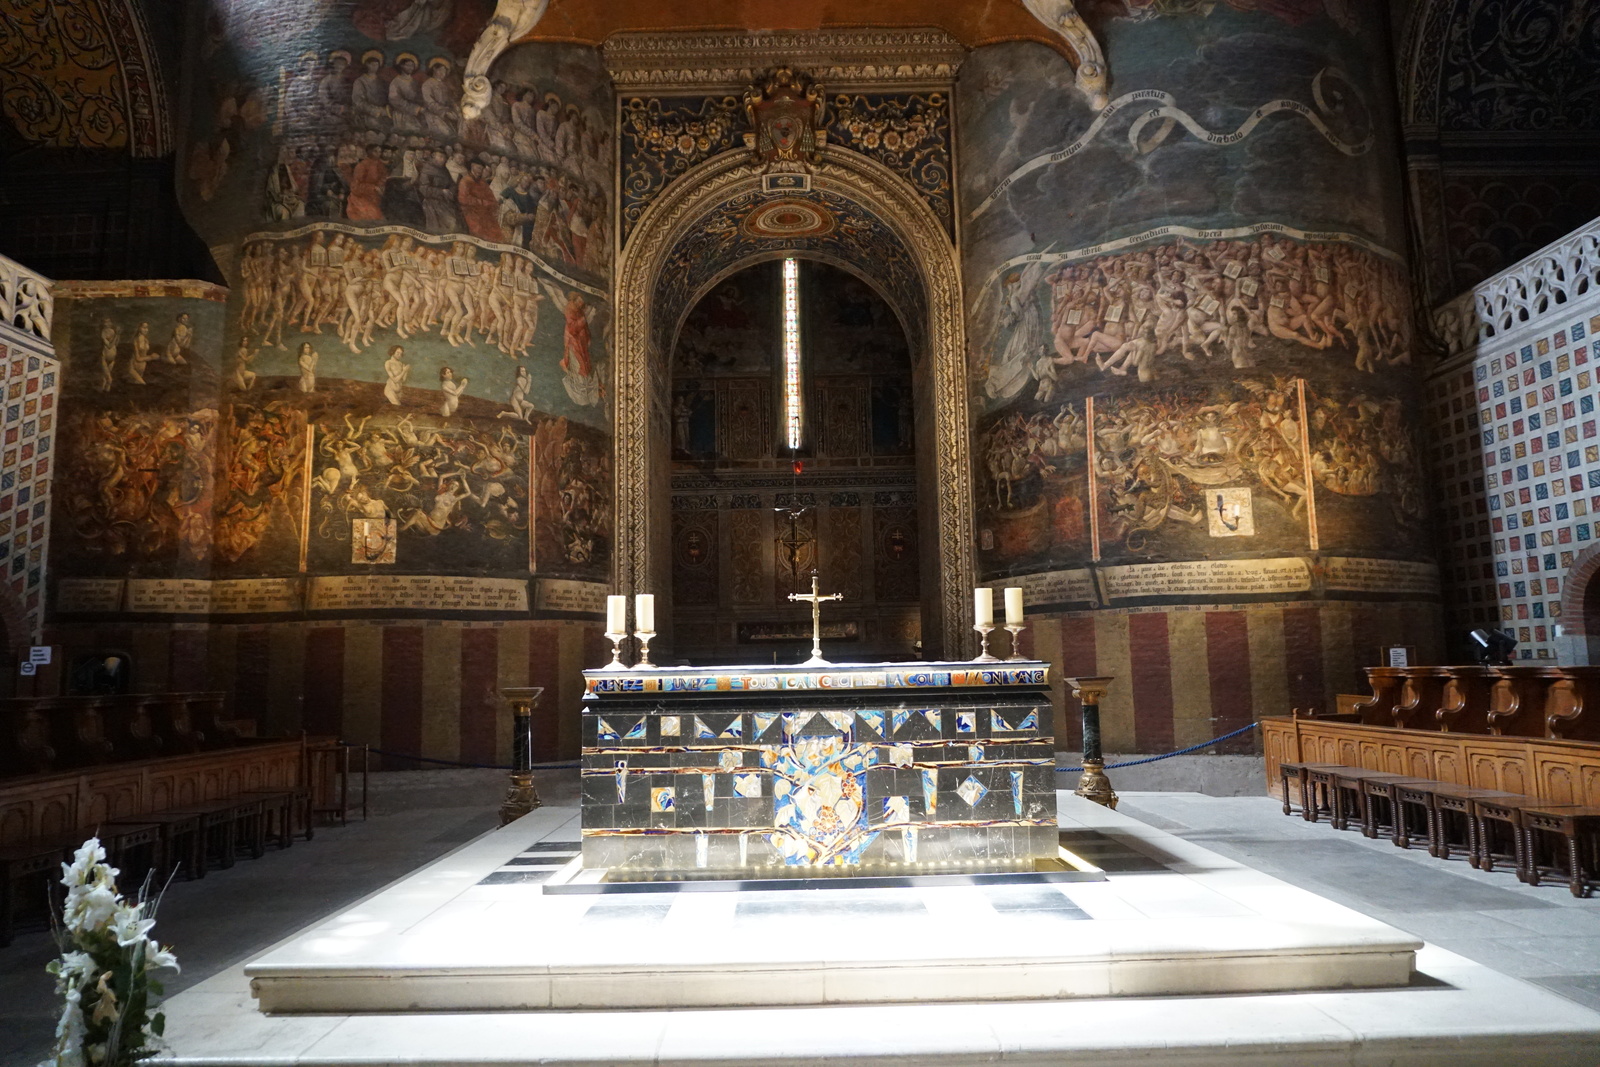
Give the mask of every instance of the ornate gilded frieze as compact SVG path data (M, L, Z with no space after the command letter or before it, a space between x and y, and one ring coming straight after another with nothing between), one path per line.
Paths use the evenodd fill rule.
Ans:
M687 98L659 97L623 99L620 104L619 136L621 159L621 233L625 242L643 209L671 180L713 156L738 146L747 123L742 101L734 95Z
M865 154L907 179L951 235L954 231L950 97L947 92L929 91L917 93L878 94L842 93L834 95L829 108L827 132L828 142Z
M771 68L782 64L806 71L829 87L862 89L952 84L966 51L952 36L936 28L903 30L832 30L817 32L736 32L630 33L613 35L604 46L604 60L621 92L668 92L690 88L702 91L740 91Z

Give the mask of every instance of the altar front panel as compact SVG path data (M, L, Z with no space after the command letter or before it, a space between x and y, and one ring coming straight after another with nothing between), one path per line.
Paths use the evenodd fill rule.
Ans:
M611 868L619 877L772 876L920 870L1030 870L1057 855L1054 756L1046 665L1030 663L982 671L974 665L918 665L917 669L831 668L823 672L790 668L681 669L643 674L590 671L583 721L583 866Z

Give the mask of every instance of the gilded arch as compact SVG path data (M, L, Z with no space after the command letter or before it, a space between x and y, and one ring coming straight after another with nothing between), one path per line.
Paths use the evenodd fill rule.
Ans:
M924 571L924 640L927 647L955 656L971 641L969 590L974 581L970 447L960 275L954 249L940 221L904 180L875 161L848 151L828 148L810 168L811 190L849 200L882 222L909 253L921 289L920 322L909 332L921 372L917 388L919 424L933 427L931 448L918 449L923 527L934 527L935 563ZM668 351L676 324L688 307L657 308L657 282L680 241L725 204L761 189L765 167L740 150L710 159L674 180L640 216L617 262L615 295L617 308L612 411L616 445L616 584L620 592L668 591L669 403Z

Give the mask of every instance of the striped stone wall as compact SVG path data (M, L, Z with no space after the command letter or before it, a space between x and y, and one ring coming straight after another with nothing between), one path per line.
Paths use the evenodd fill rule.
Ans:
M1415 645L1420 663L1440 663L1438 605L1421 602L1339 602L1296 605L1251 605L1085 611L1038 617L1023 635L1024 652L1055 665L1058 749L1076 750L1080 743L1079 707L1062 677L1105 675L1116 677L1101 708L1104 748L1109 752L1161 753L1192 745L1237 729L1264 716L1285 715L1294 707L1334 708L1338 693L1369 693L1362 668L1379 664L1384 646ZM1251 734L1210 751L1259 752Z
M261 735L309 734L335 736L395 753L470 763L507 764L510 758L510 718L498 690L509 686L544 685L546 692L534 722L534 753L538 762L578 757L582 668L603 663L601 626L568 621L480 623L445 621L192 626L162 624L50 628L46 639L63 647L67 663L86 653L120 649L132 655L136 691L224 690L229 693L231 714L254 719ZM411 761L390 759L387 767L415 767Z

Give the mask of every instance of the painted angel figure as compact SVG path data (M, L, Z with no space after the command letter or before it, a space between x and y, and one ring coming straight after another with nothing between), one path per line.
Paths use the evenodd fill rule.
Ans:
M1012 399L1022 392L1034 376L1036 360L1048 351L1048 339L1035 294L1044 267L1035 261L1019 272L1012 272L1003 281L1000 296L999 319L994 333L997 352L990 362L985 391L990 398L1003 401Z
M591 333L590 324L598 310L596 306L586 302L576 289L564 294L558 286L541 278L539 283L554 305L562 308L564 316L564 332L563 355L559 364L564 376L563 383L572 401L582 406L596 405L600 398L599 383L593 373L590 351Z

